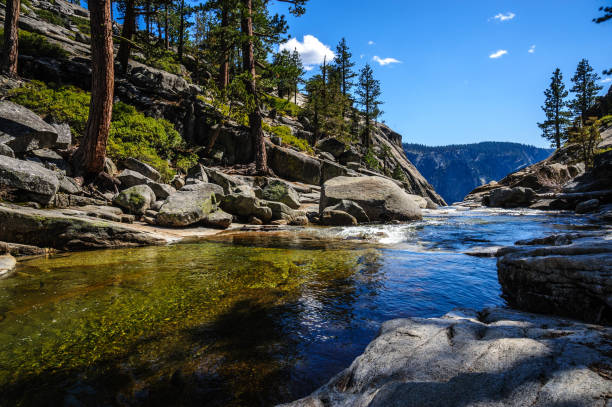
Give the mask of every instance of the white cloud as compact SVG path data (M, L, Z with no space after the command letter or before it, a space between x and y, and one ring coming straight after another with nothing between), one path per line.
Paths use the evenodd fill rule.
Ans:
M360 54L360 59L363 59L365 56L365 54Z
M311 70L314 66L322 64L325 58L329 63L336 57L332 50L313 35L304 35L302 43L295 38L292 38L279 46L279 51L288 50L290 51L297 50L305 67L306 70Z
M605 78L601 80L600 79L600 83L604 84L612 82L612 78L608 77L609 78Z
M507 14L500 13L491 18L502 22L514 19L517 16L513 13L511 12L505 13Z
M531 54L535 53L536 47L536 45L532 45L528 51L528 53L532 53Z
M380 64L379 65L383 66L391 64L400 63L402 62L394 58L385 58L383 59L377 56L374 56L372 60Z
M489 55L489 58L493 59L497 59L503 56L504 55L508 54L508 51L506 50L499 50Z
M376 43L374 41L370 40L369 42L368 40L368 45L373 45Z

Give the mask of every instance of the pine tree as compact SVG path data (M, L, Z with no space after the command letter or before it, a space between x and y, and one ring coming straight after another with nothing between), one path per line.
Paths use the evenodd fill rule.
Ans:
M566 100L568 93L563 82L563 75L558 67L552 74L550 86L544 92L546 98L542 109L545 113L546 119L543 123L537 123L543 132L543 137L549 140L559 149L562 141L566 139L566 129L570 122L569 118L571 114L566 108L568 104Z
M301 60L301 58L299 53L296 48L291 55L292 70L292 74L294 97L294 103L297 104L297 100L298 88L299 84L303 82L303 77L305 73L305 70Z
M597 18L593 19L594 22L598 24L605 22L611 19L612 19L612 6L603 6L598 9L605 14ZM608 69L603 72L604 75L612 75L612 69Z
M597 82L600 78L598 74L594 73L594 69L590 65L587 59L583 59L579 63L575 74L572 79L574 86L569 90L575 94L575 98L571 101L570 105L577 119L579 119L583 122L586 122L588 111L595 103L597 94L602 88L601 86L597 85Z
M365 152L370 148L371 142L370 136L373 122L379 117L382 112L379 107L382 103L379 98L381 97L380 82L374 78L373 70L369 64L367 64L360 72L357 90L356 93L358 97L357 101L363 108L363 112L365 120L365 129L363 130L362 143L362 148Z
M340 74L341 84L341 89L343 97L348 100L347 96L354 85L352 81L357 75L353 70L355 64L351 59L352 55L344 37L336 47L336 52L335 65ZM346 107L343 107L343 117L346 110Z
M10 76L17 76L18 48L18 23L20 8L20 0L7 0L6 2L4 28L4 45L2 61L2 70Z

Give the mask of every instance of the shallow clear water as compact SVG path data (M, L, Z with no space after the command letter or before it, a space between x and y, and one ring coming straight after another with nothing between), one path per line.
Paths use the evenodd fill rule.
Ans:
M377 334L381 322L394 318L440 316L455 307L479 308L502 305L494 260L462 254L475 248L511 244L517 240L588 227L588 219L520 211L458 211L454 208L428 212L424 221L405 225L299 229L276 233L221 235L210 241L162 247L79 253L23 261L11 277L0 280L0 405L156 405L267 406L305 396L348 365Z

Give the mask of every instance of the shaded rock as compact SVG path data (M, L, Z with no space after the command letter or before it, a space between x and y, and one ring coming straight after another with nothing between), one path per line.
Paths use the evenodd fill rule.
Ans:
M11 148L15 153L23 153L33 150L43 148L54 148L58 135L54 127L45 122L35 113L24 107L5 100L0 100L0 144L4 144Z
M70 177L64 176L58 176L59 184L59 191L64 192L70 194L78 194L82 192L82 188L76 179Z
M336 158L340 157L346 150L346 145L339 140L333 137L329 137L319 141L316 145L316 148L322 151L330 154Z
M65 150L71 147L72 141L72 136L70 126L67 124L50 124L55 129L57 133L57 137L54 148L61 150Z
M156 182L150 181L146 183L153 191L155 195L158 200L164 200L176 192L176 191L172 186Z
M130 157L120 163L124 166L123 167L129 170L134 171L140 174L153 181L158 182L160 181L161 177L160 173L155 169L151 166L138 160L134 158Z
M0 277L2 277L13 271L17 263L15 258L12 255L8 254L3 254L5 255L0 255Z
M300 201L298 193L289 185L287 183L280 180L270 180L267 185L262 191L262 199L272 201L280 202L295 210L300 207Z
M0 143L0 156L5 156L13 158L15 157L15 155L12 149L8 146L4 144Z
M347 176L349 172L348 172L347 168L336 163L328 160L323 160L321 163L321 182L325 182L330 179L341 176Z
M349 149L341 154L338 159L338 160L341 164L346 165L350 162L354 162L359 163L361 160L361 155L353 149Z
M127 169L120 172L117 178L121 183L121 188L128 188L139 185L145 185L152 180L146 177L138 172Z
M575 209L575 212L579 214L584 214L596 211L599 208L600 202L598 199L590 199L592 200L585 201L578 204Z
M509 247L500 250L497 264L499 280L505 297L511 305L523 310L567 316L595 323L612 324L612 241L596 237L592 239L581 239L570 244L561 246Z
M529 206L534 200L536 196L535 192L531 188L517 187L512 188L506 187L502 187L491 191L488 196L488 202L482 202L491 207L510 208Z
M254 216L252 216L248 219L248 223L251 225L263 225L263 221L258 218Z
M421 211L419 207L404 190L391 180L380 177L337 177L325 182L321 188L320 213L326 208L332 206L344 200L351 200L358 204L365 212L371 221L389 221L393 220L404 221L422 219Z
M263 197L263 191L259 188L257 188L259 192L256 192L256 189L248 185L239 185L233 189L233 193L247 196L256 197L262 199Z
M185 186L185 181L181 176L177 175L172 179L172 180L170 184L177 190L179 190Z
M291 220L290 225L295 226L304 226L308 225L309 221L308 217L304 215L300 216L298 216Z
M331 210L340 211L347 213L354 217L358 223L367 223L371 221L368 216L361 206L354 202L349 200L341 200L339 203L333 206L326 208Z
M297 211L292 209L288 206L280 202L268 201L263 201L262 199L261 204L266 206L272 210L272 220L284 219L288 222L292 222L296 218L305 214L301 211Z
M333 162L337 159L334 156L326 152L322 151L317 154L318 157L323 160L328 160Z
M186 178L188 179L197 180L206 183L210 182L209 181L208 176L206 172L206 167L198 163L192 167L188 170Z
M221 202L225 195L222 187L216 184L208 183L200 183L196 184L185 185L179 192L192 191L197 191L201 190L213 192L215 194L216 202Z
M151 204L151 205L150 209L155 211L159 211L164 203L165 202L165 198L164 200L158 200ZM157 196L156 197L157 199Z
M392 320L384 323L378 336L351 365L310 396L283 406L300 407L333 407L348 406L363 407L424 406L437 407L458 406L469 407L532 406L538 407L559 406L592 407L604 406L612 388L608 366L612 366L612 347L609 340L612 329L504 309L488 309L479 313L471 310L455 310L440 318L416 318Z
M271 220L273 213L272 209L266 206L262 201L255 197L236 194L230 194L225 197L221 206L222 206L223 210L239 217L246 218L255 217L261 220L265 223Z
M154 192L148 185L136 185L120 192L113 202L114 204L126 209L131 213L137 215L143 215L150 206L156 199Z
M106 157L104 161L104 172L114 177L117 173L118 175L118 170L116 166L112 160L110 158Z
M102 220L65 215L53 210L40 210L0 204L0 240L43 247L49 247L61 250L78 250L104 248L114 248L166 244L165 240L151 233L127 228L116 223L108 222Z
M230 194L234 188L242 184L242 182L237 178L214 169L204 167L207 175L210 182L218 185L222 187L225 194Z
M45 205L52 201L59 188L59 183L58 179L54 173L38 164L27 161L19 160L5 156L0 156L0 185L12 187L20 190L26 192L31 199L37 202Z
M358 224L357 219L351 215L343 211L338 210L334 210L330 208L326 208L323 212L320 220L321 224L328 226L354 226Z
M47 249L29 245L14 243L0 242L0 254L9 254L15 257L32 256L38 256L48 254L49 251Z
M231 225L233 220L233 216L221 210L216 210L208 215L204 220L203 223L208 226L216 228L225 229L229 228Z
M286 179L298 181L314 185L319 185L321 178L321 163L317 160L305 154L299 153L292 150L276 146L271 149L269 156L268 164L276 174Z
M213 185L207 184L202 184L203 186L197 189L187 191L181 190L174 194L169 196L159 211L157 218L157 223L163 226L182 227L191 225L199 222L206 218L211 212L215 210L217 202L216 197L217 192Z

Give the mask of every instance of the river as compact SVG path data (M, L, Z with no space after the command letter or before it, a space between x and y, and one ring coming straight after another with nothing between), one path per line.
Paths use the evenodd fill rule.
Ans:
M439 316L456 307L504 306L496 273L496 259L463 254L553 233L590 228L588 218L521 210L465 210L453 207L427 212L423 221L400 225L295 229L279 232L223 234L207 240L160 247L63 254L20 262L16 273L0 281L0 406L61 405L136 405L267 406L305 396L350 364L376 335L381 322L394 318Z

